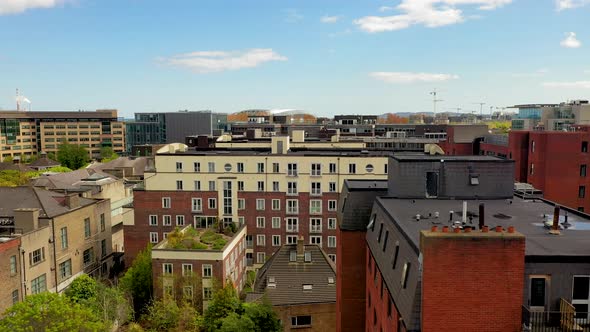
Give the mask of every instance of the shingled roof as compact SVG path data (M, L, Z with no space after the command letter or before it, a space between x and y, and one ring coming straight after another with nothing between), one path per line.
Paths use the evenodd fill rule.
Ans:
M67 212L73 210L64 204L65 194L32 187L23 186L21 187L0 187L0 200L3 204L0 204L0 216L6 217L10 217L14 216L14 209L21 208L36 208L40 209L40 216L47 217L53 217ZM95 200L79 197L80 206L85 206L94 203Z
M311 254L311 262L306 262L303 255L297 255L295 261L290 260L291 252L297 252L297 245L283 245L265 264L259 271L252 293L248 294L247 300L255 301L265 295L272 304L277 306L316 303L327 303L336 302L336 289L335 285L336 277L334 264L318 245L304 245L304 251Z

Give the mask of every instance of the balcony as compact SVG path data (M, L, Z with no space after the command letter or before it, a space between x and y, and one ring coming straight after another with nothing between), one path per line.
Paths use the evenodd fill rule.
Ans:
M531 332L551 332L566 331L570 332L577 331L590 331L590 321L589 317L590 313L586 312L581 312L575 311L575 307L563 299L560 299L560 311L536 311L523 305L522 312L522 331Z

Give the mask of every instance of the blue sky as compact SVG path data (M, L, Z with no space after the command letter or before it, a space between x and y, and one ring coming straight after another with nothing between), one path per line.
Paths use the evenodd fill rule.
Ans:
M131 117L134 112L212 109L224 113L249 108L299 108L320 115L432 111L431 92L436 87L442 100L437 106L440 111L479 110L478 102L485 102L484 110L521 103L538 102L550 103L590 97L590 0L366 0L362 1L326 0L295 1L159 0L0 0L0 109L14 109L15 89L20 88L35 110L117 108L124 117Z

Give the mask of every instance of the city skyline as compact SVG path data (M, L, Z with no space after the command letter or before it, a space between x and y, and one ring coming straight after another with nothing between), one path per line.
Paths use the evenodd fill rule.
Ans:
M436 87L439 100L438 111L479 111L481 101L485 113L493 106L500 107L525 103L555 103L572 99L587 99L590 92L590 30L582 18L590 13L590 2L583 0L534 1L530 0L419 0L354 2L258 1L249 6L235 1L198 2L168 1L164 6L161 1L30 0L6 0L0 3L0 40L5 47L0 54L0 109L15 109L15 88L32 101L32 110L64 110L116 108L128 119L136 112L168 112L183 109L231 113L250 108L297 108L321 116L353 113L432 112L432 96L428 93Z

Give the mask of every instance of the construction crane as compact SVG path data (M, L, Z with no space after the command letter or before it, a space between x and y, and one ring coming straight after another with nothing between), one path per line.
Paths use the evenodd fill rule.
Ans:
M436 113L437 105L438 102L442 102L444 100L440 99L437 99L437 92L435 87L435 89L429 93L433 96L433 116L436 117Z
M471 104L475 104L480 105L480 116L484 117L483 116L483 105L487 104L484 102L476 102Z

